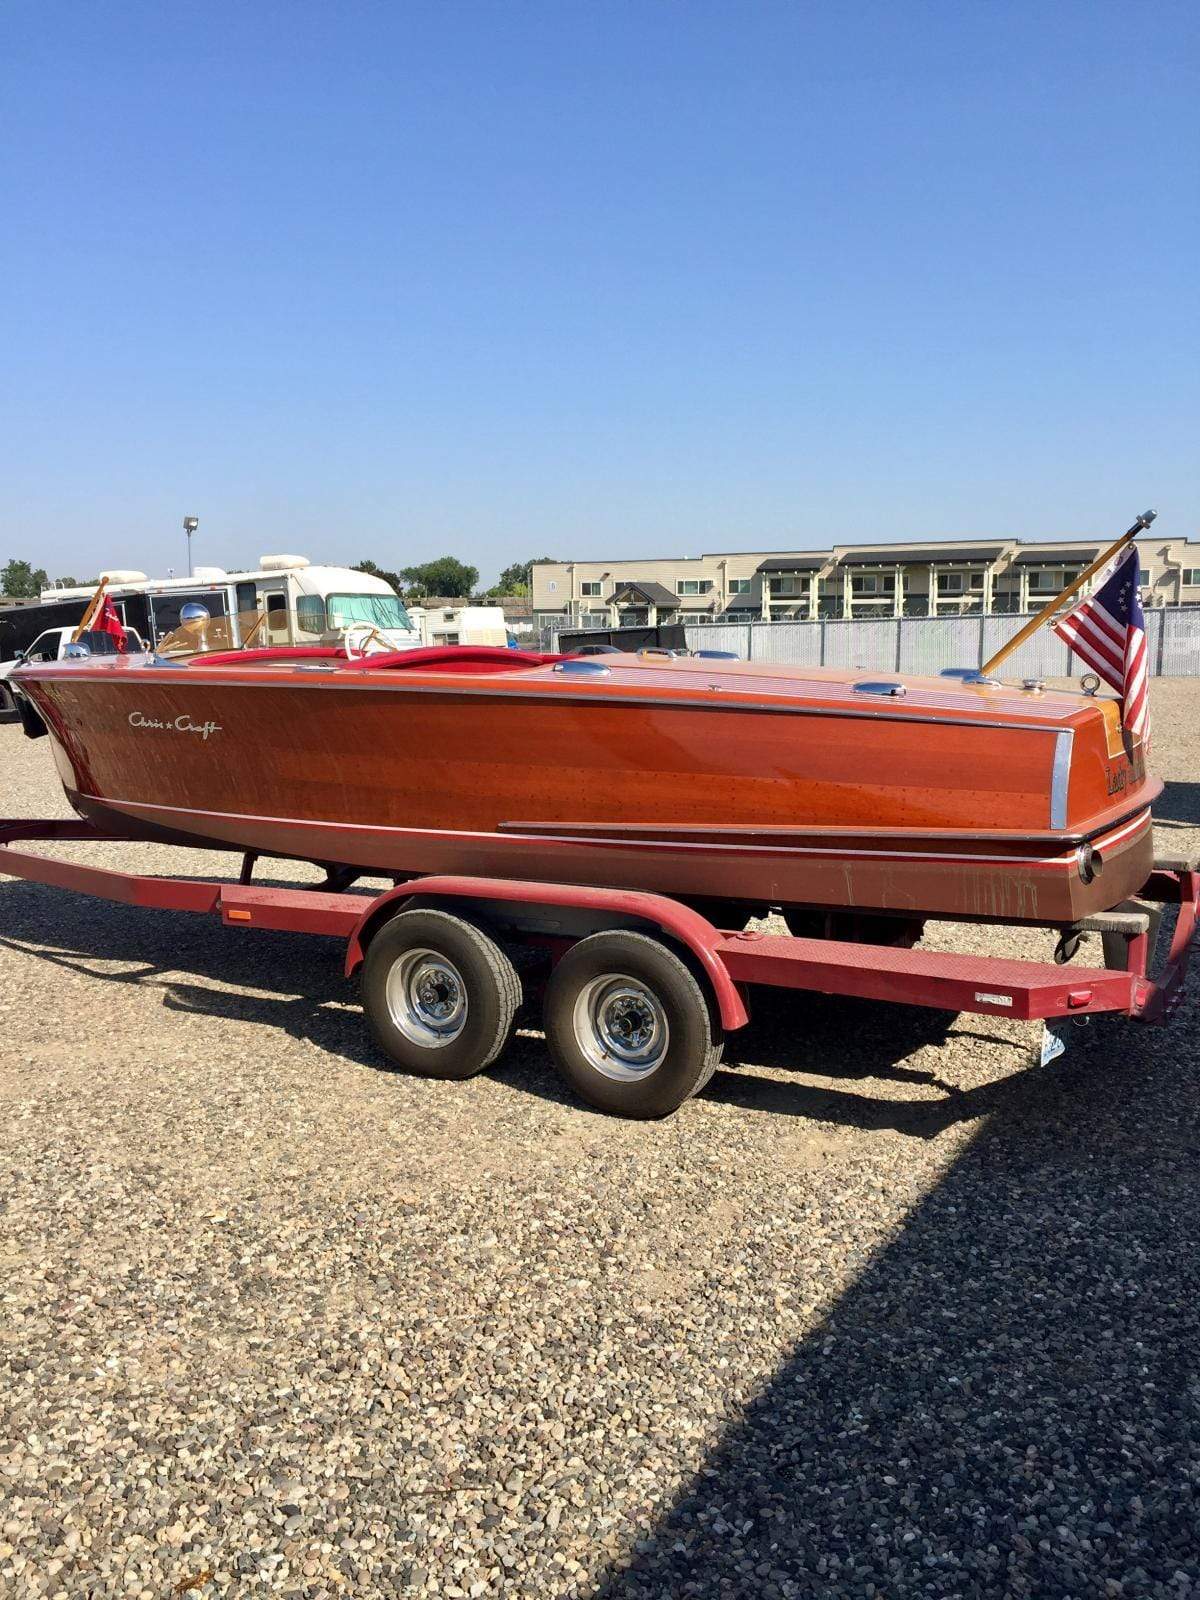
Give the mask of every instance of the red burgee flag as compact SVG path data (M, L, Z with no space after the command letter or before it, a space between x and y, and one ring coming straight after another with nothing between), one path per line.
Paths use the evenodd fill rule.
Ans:
M1140 595L1140 563L1138 549L1131 543L1098 583L1097 590L1051 625L1079 657L1123 697L1123 721L1132 737L1146 744L1149 735L1148 662L1144 617Z
M108 633L113 637L117 650L122 653L128 649L128 635L120 620L111 596L106 595L100 607L90 623L88 631Z

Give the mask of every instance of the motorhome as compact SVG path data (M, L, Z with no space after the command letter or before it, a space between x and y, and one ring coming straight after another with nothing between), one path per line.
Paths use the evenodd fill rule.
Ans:
M198 567L187 577L151 579L141 572L117 571L102 574L123 622L154 648L179 628L184 607L201 607L210 620L213 644L272 646L376 638L392 649L417 647L423 642L402 602L385 580L353 569L312 564L302 555L278 554L262 556L255 570L230 572L218 567ZM92 588L44 590L42 603L55 606L89 599Z

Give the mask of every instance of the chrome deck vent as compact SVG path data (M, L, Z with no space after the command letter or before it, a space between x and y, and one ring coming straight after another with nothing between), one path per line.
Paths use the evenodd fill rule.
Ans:
M906 688L904 684L897 681L882 681L866 680L853 685L853 692L860 694L867 694L888 697L903 697L906 693Z
M566 660L555 665L552 671L573 677L596 678L610 675L610 668L593 658L577 659Z
M1000 680L996 678L983 675L979 668L959 667L942 669L938 676L958 679L965 683L978 684L992 686L999 686Z

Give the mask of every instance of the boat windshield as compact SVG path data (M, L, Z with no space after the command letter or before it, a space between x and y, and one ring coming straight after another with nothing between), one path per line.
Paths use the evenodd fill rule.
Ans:
M356 623L364 623L378 628L411 630L413 625L402 602L395 595L338 593L330 595L326 602L326 611L330 628L346 627Z

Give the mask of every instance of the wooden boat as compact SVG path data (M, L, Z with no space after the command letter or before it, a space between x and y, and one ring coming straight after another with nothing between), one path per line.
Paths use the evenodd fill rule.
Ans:
M130 836L299 858L382 875L450 873L643 889L739 909L843 910L912 919L931 915L1064 926L1134 895L1152 871L1151 803L1160 789L1120 725L1118 702L1082 694L949 679L894 678L693 656L613 655L581 659L502 649L456 647L352 657L333 649L225 651L183 659L114 655L21 666L15 674L27 733L48 732L68 799L79 814Z

